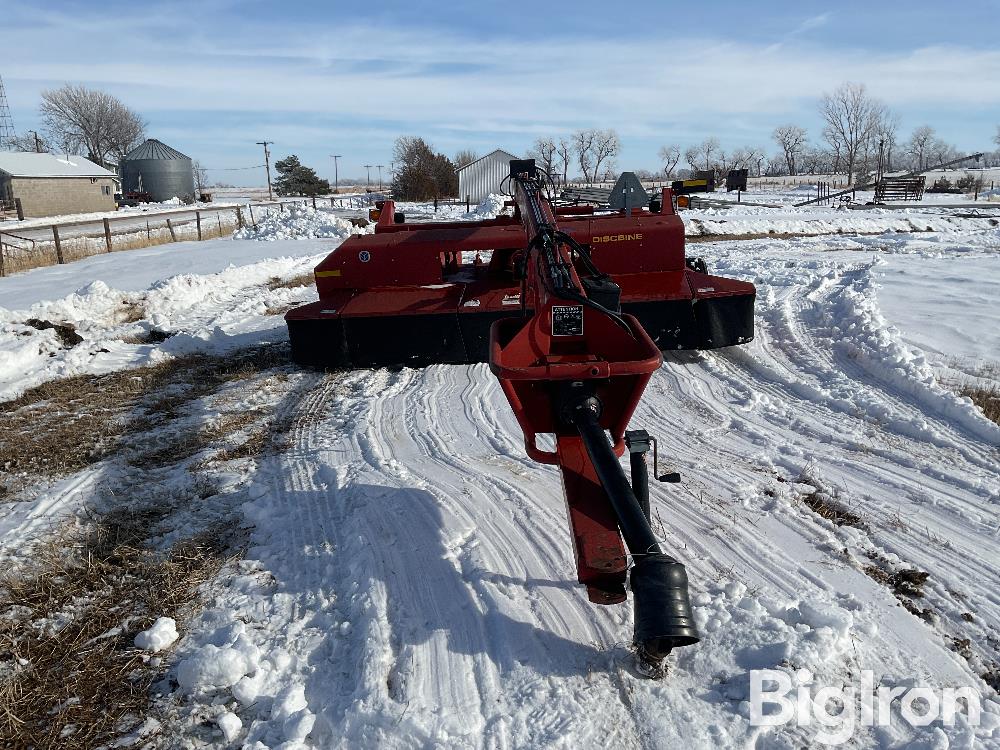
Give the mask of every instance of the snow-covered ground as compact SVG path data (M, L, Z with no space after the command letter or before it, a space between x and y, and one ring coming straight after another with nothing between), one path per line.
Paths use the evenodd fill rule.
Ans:
M887 686L972 687L984 697L981 723L911 727L895 711L892 726L857 730L850 747L1000 747L1000 703L981 677L1000 665L1000 428L938 380L938 367L994 359L1000 343L995 303L1000 272L1000 231L983 220L958 219L929 233L891 227L886 234L749 240L691 245L715 271L758 284L756 338L744 348L669 356L650 384L632 424L659 436L661 456L684 476L682 485L652 485L656 529L687 566L702 643L679 651L664 682L641 680L628 667L631 609L590 605L577 585L558 472L526 459L517 424L486 365L329 373L291 372L280 386L261 388L236 408L272 409L288 418L287 445L277 453L228 463L224 491L208 500L253 528L247 555L210 586L209 605L166 653L172 667L160 690L178 731L194 746L266 748L415 747L799 748L812 745L817 726L759 728L748 723L750 669L811 670L816 686L853 684L862 669ZM268 311L311 298L309 287L270 289L270 279L298 276L354 229L323 215L283 219L336 228L328 239L196 242L111 255L0 279L0 393L7 398L47 378L139 364L192 351L225 351L285 337L283 320ZM3 505L0 549L13 552L43 520L86 504L91 484L66 480L26 501ZM885 581L907 569L929 573L922 595L904 606ZM28 318L73 322L85 341L67 350L54 334L23 325ZM817 502L849 510L857 519L839 526L810 509ZM121 339L152 326L174 335L160 344L131 344ZM165 621L141 639L152 645L173 641ZM144 317L129 323L119 309L141 304ZM261 222L260 238L295 234Z

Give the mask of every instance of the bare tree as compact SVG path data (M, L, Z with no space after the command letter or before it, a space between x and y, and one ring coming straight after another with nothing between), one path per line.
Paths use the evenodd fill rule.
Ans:
M79 85L66 85L58 89L43 91L40 113L52 140L63 146L66 151L84 149L102 166L106 166L109 156L119 160L143 139L145 123L140 116L111 94Z
M661 160L664 164L663 170L664 176L668 179L672 177L681 156L680 146L673 144L660 147L658 154Z
M594 158L593 175L595 181L599 178L602 164L605 168L605 177L610 176L614 169L615 159L619 153L621 147L619 138L615 130L611 129L595 131L593 151Z
M704 160L704 170L708 171L713 169L716 162L721 151L721 146L718 138L712 136L703 141L700 147L701 154Z
M568 171L572 155L572 143L569 138L561 137L557 145L557 151L562 167L562 183L566 185L568 178Z
M946 142L941 139L936 139L928 146L928 166L935 164L940 164L957 158L962 155L955 146Z
M528 156L535 159L545 171L551 175L553 171L557 148L553 139L547 137L537 139L528 153Z
M907 151L914 159L913 165L916 169L920 170L924 169L928 155L932 145L936 139L936 135L934 129L927 125L918 127L914 130L907 146Z
M572 137L574 149L579 164L582 171L585 182L593 182L594 180L591 176L591 169L593 165L593 155L594 143L597 131L592 129L590 130L580 130L575 132Z
M789 175L797 175L797 158L802 152L806 143L807 135L806 130L793 124L787 124L777 127L773 132L772 137L782 149Z
M199 194L203 192L208 185L207 176L207 169L197 160L193 160L192 163L193 173L196 189Z
M995 143L999 146L1000 146L1000 125L998 125L997 128L997 132L993 139Z
M38 134L32 131L13 136L8 140L8 148L14 151L43 153L51 151L50 143L44 135Z
M824 94L820 104L820 113L825 123L823 134L825 139L834 147L842 150L843 158L846 162L847 180L849 184L854 177L859 158L870 143L886 111L882 103L869 95L864 84L848 83L843 84L832 93Z
M462 149L457 152L454 161L456 168L459 169L475 161L479 158L477 153L473 150L469 149Z
M689 166L691 171L697 171L699 167L699 161L701 157L701 148L698 146L690 146L684 150L684 159Z
M746 154L744 165L752 176L760 177L763 164L766 159L766 155L763 148L755 146L745 146L743 150Z
M893 170L893 157L898 149L898 134L900 122L899 116L886 110L883 115L876 129L875 138L881 142L885 171L889 172Z

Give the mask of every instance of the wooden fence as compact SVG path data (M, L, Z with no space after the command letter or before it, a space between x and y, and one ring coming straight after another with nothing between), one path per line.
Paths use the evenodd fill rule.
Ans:
M67 263L97 254L134 249L179 241L206 240L221 237L243 227L254 226L265 216L294 205L310 205L314 208L328 205L339 208L356 208L350 199L313 197L279 202L263 202L221 207L196 207L186 210L127 215L79 221L55 222L49 225L36 225L7 232L0 223L0 276L37 267Z

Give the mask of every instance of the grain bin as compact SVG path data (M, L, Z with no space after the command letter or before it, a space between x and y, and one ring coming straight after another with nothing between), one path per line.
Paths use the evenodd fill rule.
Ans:
M193 201L195 192L192 160L183 154L155 139L148 139L125 156L120 165L123 192L142 192L149 193L153 201L162 202L175 197L188 202Z

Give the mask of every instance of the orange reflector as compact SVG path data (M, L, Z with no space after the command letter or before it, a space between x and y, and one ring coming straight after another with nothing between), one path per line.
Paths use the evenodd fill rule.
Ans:
M677 198L677 206L681 208L685 208L689 207L690 202L690 198L686 195L682 195Z
M370 209L369 216L370 220L374 221L378 221L381 212L380 209Z

